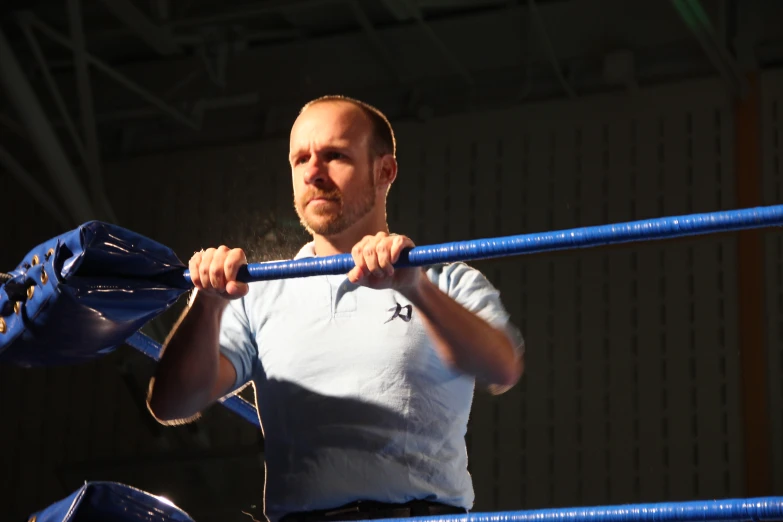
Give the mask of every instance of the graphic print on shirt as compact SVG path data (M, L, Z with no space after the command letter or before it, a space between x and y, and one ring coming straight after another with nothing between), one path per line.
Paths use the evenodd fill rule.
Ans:
M396 306L387 310L393 313L391 317L384 322L387 323L397 318L398 318L405 322L410 322L412 315L412 305L410 304L403 306L396 302Z

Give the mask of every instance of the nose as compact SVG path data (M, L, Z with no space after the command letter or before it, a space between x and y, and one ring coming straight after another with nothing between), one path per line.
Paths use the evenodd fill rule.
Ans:
M303 179L306 184L319 184L324 182L327 176L326 171L326 165L319 159L317 155L313 154L309 159L304 168L304 175Z

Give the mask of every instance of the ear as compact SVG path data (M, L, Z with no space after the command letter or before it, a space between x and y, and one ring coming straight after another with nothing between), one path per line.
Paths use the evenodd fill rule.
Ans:
M377 160L380 163L379 168L378 187L382 186L388 189L395 180L397 176L398 165L396 159L390 154L385 154Z

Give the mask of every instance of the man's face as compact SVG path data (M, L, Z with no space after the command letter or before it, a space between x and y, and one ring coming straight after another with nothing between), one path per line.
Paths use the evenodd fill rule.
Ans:
M310 233L328 237L342 233L373 210L376 202L376 190L374 162L370 153L371 124L359 108L344 102L323 102L311 106L300 115L291 130L289 159L292 169L292 177L294 192L294 205L301 222Z

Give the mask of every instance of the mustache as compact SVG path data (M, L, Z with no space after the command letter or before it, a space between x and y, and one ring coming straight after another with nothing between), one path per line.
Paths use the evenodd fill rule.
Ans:
M338 189L325 190L315 189L311 189L303 195L303 202L308 203L314 199L319 198L341 201L342 196Z

